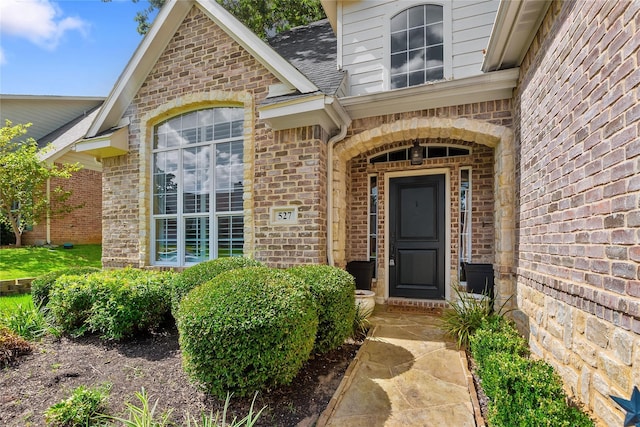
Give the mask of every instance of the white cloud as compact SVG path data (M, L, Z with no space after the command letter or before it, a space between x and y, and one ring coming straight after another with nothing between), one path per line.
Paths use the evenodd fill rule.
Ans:
M55 2L48 0L0 0L0 31L5 34L26 39L37 45L50 50L55 49L63 36L67 31L76 30L85 35L88 28L88 23L76 17L64 17L62 11Z
M3 50L1 46L0 49L0 65L2 65L6 64L6 58Z

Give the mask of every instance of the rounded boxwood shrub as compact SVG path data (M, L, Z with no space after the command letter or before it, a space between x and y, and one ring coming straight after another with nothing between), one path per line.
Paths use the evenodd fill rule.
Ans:
M339 268L326 265L305 265L291 268L287 271L302 279L309 287L315 301L319 319L318 330L314 347L314 352L323 353L336 348L343 344L346 338L352 334L355 311L355 282L353 276L347 272Z
M264 388L290 383L309 356L315 340L318 320L311 294L301 279L280 270L263 267L248 267L222 273L211 281L193 289L182 299L177 314L177 320L184 367L191 378L201 383L212 394L222 398L230 391L240 395L247 395Z
M34 305L38 307L43 307L47 305L49 301L49 294L56 280L63 275L85 275L101 271L100 269L93 267L72 267L48 273L41 276L33 280L31 284L31 292Z
M62 276L57 279L52 290L49 306L56 322L66 332L76 335L81 335L87 331L100 333L102 338L119 340L158 327L170 312L170 287L174 274L169 272L149 271L130 269L123 270L104 271L84 276Z
M245 267L256 266L264 266L261 262L252 259L241 257L225 257L203 262L186 269L175 278L171 296L172 312L175 316L179 304L182 299L189 291L198 286L213 279L220 274L227 271Z

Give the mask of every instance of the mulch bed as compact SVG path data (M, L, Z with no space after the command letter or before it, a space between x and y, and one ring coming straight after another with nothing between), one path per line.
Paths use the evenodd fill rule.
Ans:
M32 354L21 357L19 362L0 371L0 426L44 426L44 413L48 407L68 397L78 385L95 386L107 383L112 384L108 405L110 415L124 416L126 401L139 405L134 393L144 388L154 402L158 400L158 410L163 411L172 408L172 420L181 426L187 413L197 417L202 412L222 410L224 401L210 397L189 381L181 366L181 356L176 328L170 328L165 331L135 340L117 343L103 341L93 336L76 339L64 338L58 339L48 338L36 344ZM258 393L254 410L266 407L259 419L257 426L311 426L328 404L359 347L357 344L345 344L337 350L310 358L291 385ZM230 420L235 416L242 418L248 413L253 397L231 397Z

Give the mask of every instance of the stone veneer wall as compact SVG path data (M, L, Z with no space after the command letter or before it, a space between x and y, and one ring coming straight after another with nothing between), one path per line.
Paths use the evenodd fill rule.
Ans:
M102 210L101 173L93 170L84 169L75 173L68 179L53 178L51 182L51 190L58 186L66 190L70 189L72 194L68 201L69 206L83 206L60 217L55 217L51 219L50 237L53 244L61 244L67 242L78 244L99 244L102 240L102 233L101 218ZM44 217L32 230L23 234L22 241L23 245L32 245L38 242L47 242L46 222Z
M150 264L150 188L151 138L154 125L169 117L196 109L220 106L236 106L245 108L244 151L245 172L244 176L245 254L275 266L326 261L325 200L326 136L316 128L307 128L289 132L273 132L258 120L257 107L267 95L269 86L278 80L245 50L194 6L147 77L125 114L130 119L129 154L103 161L104 171L103 263L105 267L146 266ZM269 209L284 203L299 206L299 226L269 226Z
M575 394L595 415L601 425L623 425L624 414L608 395L630 396L634 385L640 386L640 171L640 104L638 100L640 28L640 2L621 1L557 2L552 4L522 65L516 100L516 126L521 155L517 168L520 202L518 224L519 256L517 273L518 305L524 314L520 319L529 333L529 341L534 354L547 360L558 368L570 393Z
M376 251L379 255L378 268L384 270L385 226L385 174L389 172L440 169L449 169L450 182L451 242L450 253L452 270L456 268L456 263L459 258L459 186L460 170L465 167L470 167L472 172L471 182L472 188L472 219L471 223L472 237L472 262L494 263L494 175L493 171L494 161L492 148L478 144L447 139L432 139L423 141L423 144L443 144L465 146L471 149L471 155L457 157L426 159L421 166L411 166L409 161L400 161L371 164L367 162L367 158L386 151L403 148L409 145L407 140L383 145L368 153L362 154L351 160L351 191L348 200L348 236L347 260L368 260L368 234L369 230L368 217L368 182L370 176L376 175L378 179L378 220L377 231L378 239ZM378 271L377 277L385 277L384 272Z

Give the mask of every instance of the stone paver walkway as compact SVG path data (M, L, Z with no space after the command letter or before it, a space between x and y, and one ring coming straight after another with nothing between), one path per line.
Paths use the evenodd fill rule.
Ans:
M372 427L418 426L423 427L437 426L476 427L474 408L471 398L473 387L469 388L470 377L466 368L464 356L438 327L438 317L420 313L396 312L379 305L370 320L374 329L359 351L357 358L350 367L330 404L319 420L317 426L353 427L357 426Z

